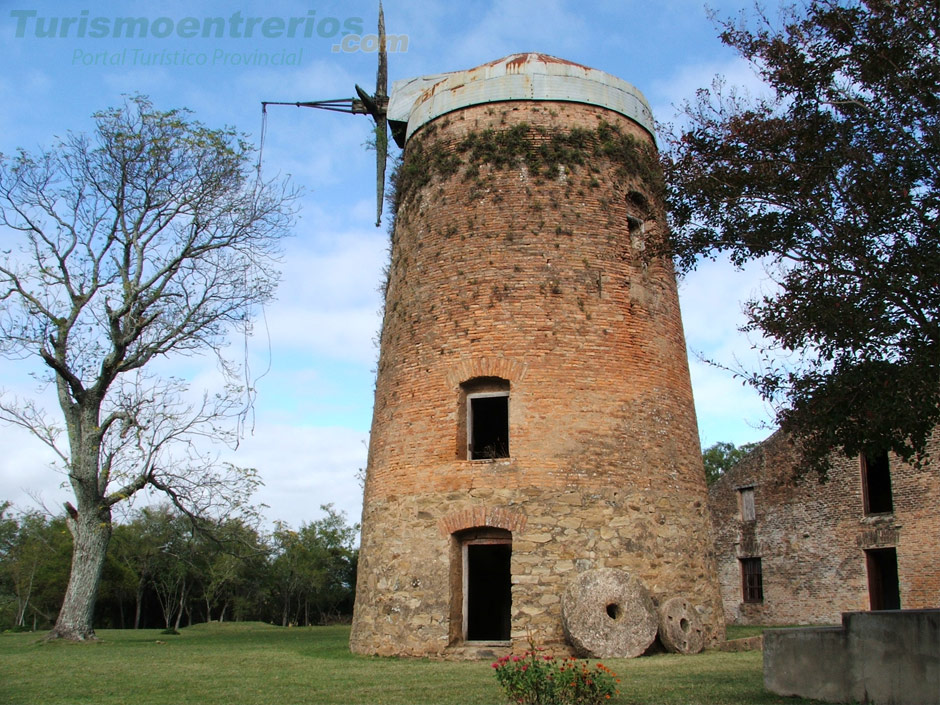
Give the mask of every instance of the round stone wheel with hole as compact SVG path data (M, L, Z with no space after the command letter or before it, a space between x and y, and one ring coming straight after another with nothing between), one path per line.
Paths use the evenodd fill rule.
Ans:
M670 652L685 654L693 654L698 653L704 648L705 638L701 617L695 608L687 599L680 597L673 597L665 602L660 608L659 638L662 644Z
M565 634L569 642L580 656L598 658L632 658L643 654L655 639L658 626L656 610L647 591L639 579L620 569L596 569L579 574L568 586L562 598L562 617Z

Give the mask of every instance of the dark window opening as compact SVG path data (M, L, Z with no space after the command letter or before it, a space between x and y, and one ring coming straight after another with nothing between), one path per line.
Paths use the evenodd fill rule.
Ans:
M471 395L468 399L469 404L468 417L469 435L468 442L470 460L488 459L509 457L509 433L508 394Z
M743 601L746 603L759 603L763 602L762 571L761 558L757 557L740 559L742 576L742 583Z
M900 596L896 548L866 549L866 562L871 610L895 610L900 609Z
M888 513L893 512L893 504L889 461L887 453L875 455L865 455L861 456L864 508L866 514Z
M509 407L510 383L507 379L485 376L472 378L460 384L458 398L456 438L457 442L456 457L462 460L483 460L510 457L509 440Z
M510 569L511 543L476 544L465 544L466 552L466 637L467 641L506 641L510 640L511 610L511 574Z

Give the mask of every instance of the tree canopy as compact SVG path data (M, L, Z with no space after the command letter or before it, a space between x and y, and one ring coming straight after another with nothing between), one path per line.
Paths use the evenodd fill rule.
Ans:
M5 243L14 243L0 264L0 355L38 360L57 395L58 415L49 415L35 399L0 398L0 418L28 429L56 452L76 500L67 504L66 520L75 542L69 584L54 635L79 639L93 636L91 614L111 529L111 508L148 486L165 493L179 510L193 517L242 509L257 481L254 471L217 463L199 439L230 440L234 429L232 422L253 392L238 385L237 366L222 353L232 331L248 331L254 312L273 296L278 279L275 260L292 219L292 193L284 182L263 182L252 167L253 148L233 128L209 129L181 110L160 111L139 95L94 116L96 130L90 135L70 133L52 149L0 159L0 221ZM214 393L192 394L182 378L159 374L154 361L209 353L215 356L228 385Z
M239 518L226 519L211 535L193 531L191 521L168 502L132 509L115 524L104 567L95 612L95 625L100 628L164 628L172 630L198 622L258 620L285 625L326 624L349 619L354 601L358 525L348 525L346 516L329 505L321 505L321 518L294 528L277 521L273 532L259 532L256 527ZM6 502L0 502L0 630L49 628L54 622L66 588L72 540L62 517L52 518L33 512L18 512Z
M717 442L702 451L706 480L709 487L726 472L758 445L757 443L746 443L738 447L732 442Z
M799 439L810 464L825 470L828 453L839 447L848 455L891 450L906 459L921 457L930 433L940 419L940 191L940 4L931 0L812 0L783 10L779 20L761 14L723 23L721 40L749 61L769 89L769 97L750 97L729 89L719 79L687 106L688 125L674 130L663 153L673 234L670 245L680 269L691 269L701 257L727 256L736 264L762 261L776 280L776 289L746 303L747 329L763 336L763 369L747 373L748 380L777 410L777 422Z

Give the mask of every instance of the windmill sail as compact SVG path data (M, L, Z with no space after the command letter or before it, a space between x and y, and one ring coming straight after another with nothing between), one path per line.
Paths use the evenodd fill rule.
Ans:
M354 86L358 97L315 101L292 102L272 101L262 101L263 114L268 105L292 105L298 107L307 107L347 113L371 115L375 122L376 176L376 226L380 226L384 200L384 188L388 147L388 127L387 110L389 99L387 91L387 44L384 20L384 12L380 1L378 13L378 33L379 41L378 64L375 92L372 96L358 85Z
M376 226L380 226L384 200L384 189L388 147L387 124L387 108L388 104L387 85L387 50L383 7L380 1L378 19L379 52L375 94L374 98L377 109L373 116L376 123L376 183L377 187Z

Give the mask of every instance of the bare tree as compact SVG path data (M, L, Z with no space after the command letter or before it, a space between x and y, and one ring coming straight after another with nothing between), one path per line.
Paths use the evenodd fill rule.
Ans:
M112 526L112 508L148 486L166 493L177 507L193 517L242 508L257 481L253 471L216 463L199 439L234 440L235 419L253 391L236 385L238 368L222 354L232 331L248 331L255 309L272 297L279 277L275 267L280 242L292 220L294 195L284 182L264 182L250 170L253 148L231 128L210 130L181 110L157 111L145 97L131 97L122 106L95 114L96 129L92 135L70 134L52 149L32 155L23 151L0 162L0 226L19 243L0 264L0 353L9 358L37 358L56 392L61 415L51 416L35 400L2 399L0 418L26 428L54 450L66 473L76 502L66 504L68 526L74 538L72 568L64 602L51 636L72 639L94 638L93 609ZM221 392L193 398L184 379L158 375L158 361L171 356L194 356L214 354L228 383Z

